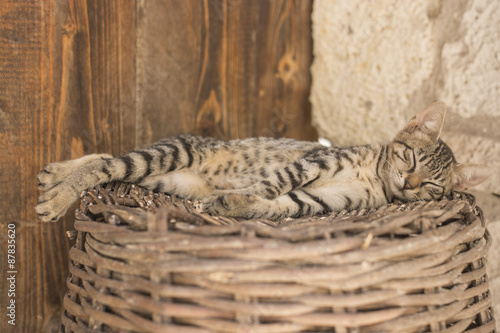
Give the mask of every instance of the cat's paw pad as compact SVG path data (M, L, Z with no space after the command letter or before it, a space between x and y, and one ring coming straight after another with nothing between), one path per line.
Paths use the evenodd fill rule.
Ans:
M38 204L35 209L40 219L45 222L50 222L55 221L62 217L66 212L71 205L78 197L77 193L70 187L62 185L59 185L46 192L40 195L39 199Z
M253 195L233 193L226 193L228 194L217 195L210 197L205 203L205 211L206 211L212 214L237 217L238 216L245 216L245 210L247 209L258 200L257 196Z

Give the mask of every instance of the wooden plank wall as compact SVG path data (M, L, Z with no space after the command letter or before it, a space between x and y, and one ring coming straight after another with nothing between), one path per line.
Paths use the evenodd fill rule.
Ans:
M151 0L145 1L123 0L17 0L0 3L0 261L1 282L0 287L0 332L57 332L68 267L68 251L71 245L64 232L72 229L72 212L56 223L44 224L38 221L34 209L37 199L36 174L46 164L95 152L108 152L117 154L165 136L187 132L229 139L260 135L316 139L316 134L310 125L310 109L308 98L310 84L311 40L310 21L311 1L273 0ZM8 226L15 223L16 237L15 287L16 327L7 323L6 308L10 303L7 258Z
M1 332L51 332L58 326L67 274L69 242L64 231L72 229L72 213L58 223L44 224L38 221L34 210L37 200L36 173L49 162L79 157L86 153L101 151L119 152L135 146L135 109L120 109L115 103L123 98L133 98L135 91L135 23L135 5L133 1L120 1L119 7L115 1L21 1L1 2L0 9L0 122L0 185L1 257L2 282L0 286ZM7 296L10 285L6 284L6 227L7 223L16 223L16 277L15 292L16 318L15 327L7 323L5 309L11 298Z
M190 132L228 139L255 136L291 137L311 140L315 135L310 123L310 108L308 100L310 82L309 67L311 60L311 1L286 1L214 0L195 1L171 0L169 1L143 1L138 8L138 28L137 73L139 118L142 126L138 133L138 143L149 142L173 133Z

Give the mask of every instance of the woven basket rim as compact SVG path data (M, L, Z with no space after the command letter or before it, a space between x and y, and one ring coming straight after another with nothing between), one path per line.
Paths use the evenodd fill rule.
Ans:
M277 222L259 219L246 220L212 216L200 212L194 202L151 192L132 184L112 183L86 191L76 215L75 229L76 245L70 252L70 272L61 332L108 331L123 329L133 331L174 332L319 332L323 331L368 332L432 332L491 331L495 329L484 259L491 243L482 213L471 194L457 193L451 198L436 202L417 202L400 205L389 205L370 211L344 211L321 216L296 218Z

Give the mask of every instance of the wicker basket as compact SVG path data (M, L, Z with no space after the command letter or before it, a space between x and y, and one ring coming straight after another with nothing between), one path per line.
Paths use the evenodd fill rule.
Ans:
M198 213L193 203L146 191L133 185L116 183L96 188L83 197L75 225L76 244L70 251L70 276L64 303L61 332L331 332L493 332L495 328L484 260L491 241L481 212L470 195L456 194L452 200L384 206L378 210L340 213L318 217L286 220L276 224L265 220L240 221Z

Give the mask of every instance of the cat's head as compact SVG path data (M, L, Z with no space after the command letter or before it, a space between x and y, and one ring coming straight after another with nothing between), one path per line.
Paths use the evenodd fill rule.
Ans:
M463 164L457 163L451 149L439 138L445 117L446 107L443 102L437 102L427 107L412 118L406 126L388 146L387 162L388 184L393 195L399 199L405 201L426 200L439 199L449 194L452 190L459 191L465 190L481 183L493 174L493 170L486 166L474 164Z

